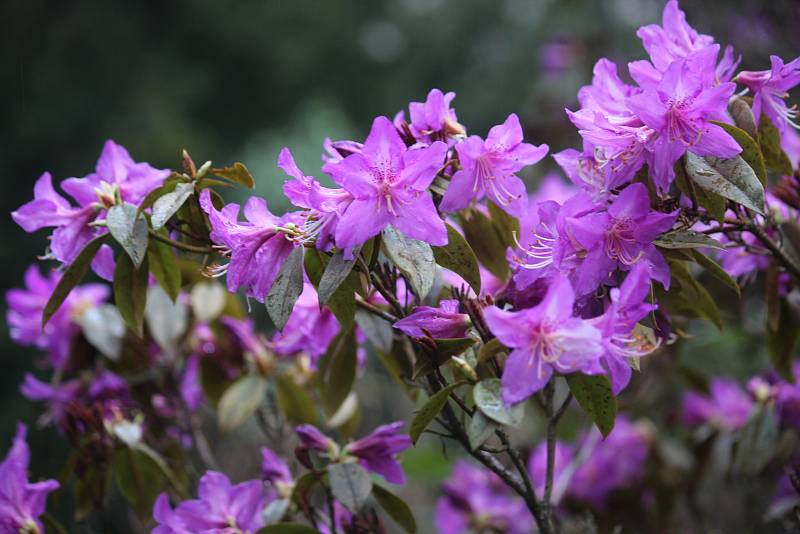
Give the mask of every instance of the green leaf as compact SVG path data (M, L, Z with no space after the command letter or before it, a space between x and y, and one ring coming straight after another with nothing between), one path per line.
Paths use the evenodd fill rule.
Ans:
M425 376L447 362L454 356L460 355L477 342L472 338L443 338L434 340L436 347L435 353L427 349L417 360L412 379L414 380L421 376Z
M754 116L751 108L745 100L738 96L734 96L729 103L728 110L736 126L748 134L754 140L758 140L758 133Z
M487 360L501 353L509 353L508 348L503 345L498 338L494 338L482 345L478 352L477 359L478 364Z
M329 298L326 305L338 320L342 328L348 328L353 324L356 311L354 288L352 280L356 274L352 271L333 293ZM306 249L304 256L304 267L309 279L316 289L319 285L330 260L328 256L316 249Z
M297 478L292 489L292 493L290 497L291 502L298 506L302 506L302 503L309 501L309 494L316 484L320 481L321 475L310 471L305 473Z
M372 492L373 485L372 478L362 466L355 462L348 462L344 463L330 463L327 468L331 490L335 499L342 503L347 509L354 513L359 512Z
M218 420L220 428L225 432L230 432L248 420L264 401L267 389L267 382L262 376L251 374L240 378L227 388L220 400L218 406Z
M587 414L600 431L604 437L608 436L614 427L617 410L617 402L612 393L611 386L608 378L603 375L590 376L578 373L573 373L565 375L570 389L578 403Z
M52 294L45 305L42 316L42 328L46 325L54 313L58 310L73 288L79 283L89 270L91 263L100 247L104 243L108 236L102 235L91 240L83 249L64 272Z
M348 396L355 380L357 367L357 346L354 327L339 333L330 344L326 353L319 362L318 377L322 401L329 415L334 414Z
M155 239L149 241L147 254L149 269L158 283L174 302L180 294L182 282L180 269L170 246Z
M159 198L175 190L175 189L179 183L186 183L189 177L185 177L177 173L173 172L164 182L162 185L148 193L143 200L139 203L138 210L140 214L146 209L152 207L153 203Z
M676 178L675 182L679 190L684 194L706 210L711 217L721 222L724 218L727 202L724 198L714 193L695 186L693 182L688 178L685 168L685 157L676 162L674 167Z
M309 526L303 524L283 522L285 523L278 523L266 526L259 530L257 534L319 534L319 531Z
M753 170L739 155L729 159L709 157L702 158L689 151L686 155L686 171L689 178L701 188L710 191L744 206L760 214L764 214L764 190L763 186Z
M266 298L266 307L269 315L278 330L282 330L286 323L303 288L303 253L304 247L298 245L289 255L279 271L275 280Z
M770 357L775 371L784 379L791 383L795 382L792 366L792 359L800 334L800 321L795 315L793 310L784 299L780 299L774 327L768 322L767 327L767 341Z
M410 424L410 437L415 445L423 432L439 413L445 405L451 392L455 390L461 383L452 383L442 389L429 398L426 402L415 415Z
M752 477L758 475L775 455L778 448L778 441L779 435L778 422L773 408L769 406L758 404L745 425L741 430L733 460L733 467L736 472Z
M374 315L368 311L360 309L356 311L355 317L356 323L366 337L368 342L378 351L385 353L391 351L394 336L392 328L390 323L383 319Z
M130 203L123 203L112 206L107 212L106 221L110 233L130 257L138 270L145 258L148 242L148 223L144 216L138 212L138 208Z
M45 528L47 533L64 534L68 534L64 526L55 518L51 515L49 513L45 512L40 518Z
M326 267L318 285L318 295L320 305L325 305L334 293L348 277L352 270L356 260L345 260L342 251L337 251L331 258ZM354 257L357 257L359 250L355 249L353 252Z
M518 219L510 215L504 210L491 201L487 200L487 205L491 219L502 242L507 247L512 247L516 244L514 236L519 235L520 229L520 224Z
M767 173L764 159L759 146L756 140L744 130L732 125L723 122L710 120L710 122L719 126L735 139L742 149L740 156L744 159L753 170L760 181L763 187L767 187Z
M478 383L473 390L473 395L476 405L484 415L501 424L516 427L521 423L524 417L524 403L519 403L512 406L507 406L504 402L502 396L502 388L500 378L489 378Z
M677 249L712 248L722 250L726 248L717 240L705 234L690 230L679 230L666 233L653 240L655 245L662 248Z
M666 307L671 314L682 314L694 317L706 319L714 323L718 328L722 328L720 313L715 301L704 286L699 283L691 276L685 261L670 259L669 262L671 273L670 291L665 291L656 285L657 301Z
M491 220L478 210L473 209L459 217L467 241L471 247L480 263L495 276L504 281L508 279L510 272L509 266L506 260L506 247Z
M194 192L194 183L178 183L172 192L167 193L155 200L152 207L151 222L152 228L157 231L161 229L167 222L182 206L186 201Z
M388 259L398 268L410 285L415 294L422 300L429 293L433 286L436 272L436 265L432 249L429 244L407 237L398 230L391 226L387 226L382 233L382 247Z
M113 458L113 468L116 485L125 499L136 511L140 516L148 517L152 510L153 503L162 490L163 478L160 468L150 457L136 450L125 447L115 450Z
M304 424L302 423L314 424L318 424L318 415L315 407L316 405L308 393L294 382L290 376L283 375L278 377L276 382L277 390L277 401L285 418L290 422L294 424Z
M385 488L378 485L373 485L372 495L378 503L395 522L407 533L414 534L417 530L417 525L413 514L409 506L400 498Z
M468 427L468 436L471 449L476 450L491 437L499 426L496 422L488 418L482 411L478 410L473 414Z
M244 164L236 161L233 165L221 168L211 168L210 171L212 174L252 189L255 185L254 178Z
M737 296L741 296L741 291L738 284L735 279L730 276L717 262L697 250L691 250L693 251L688 251L690 258L700 265L710 274L716 278L735 292L736 292Z
M463 278L472 288L476 295L480 294L481 286L480 271L475 253L467 242L455 228L447 223L448 245L441 247L432 247L434 257L437 264L454 272Z
M143 334L143 324L148 283L148 265L146 259L143 265L137 269L129 256L120 254L117 260L113 281L115 304L125 322L132 331L141 338Z
M789 176L793 174L791 162L786 154L781 147L781 140L780 133L766 114L762 113L759 119L758 138L766 166L781 175L785 175Z

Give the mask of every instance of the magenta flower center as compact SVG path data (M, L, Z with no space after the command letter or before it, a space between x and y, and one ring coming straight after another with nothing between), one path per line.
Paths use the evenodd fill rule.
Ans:
M635 226L633 221L629 218L624 218L616 220L606 235L606 251L609 258L620 262L626 265L632 265L638 261L643 256L644 252L638 245L634 232Z
M702 135L702 131L695 122L688 117L694 97L685 97L680 99L670 98L667 104L666 121L666 129L668 137L671 141L679 141L683 143L687 146L693 146L699 141Z

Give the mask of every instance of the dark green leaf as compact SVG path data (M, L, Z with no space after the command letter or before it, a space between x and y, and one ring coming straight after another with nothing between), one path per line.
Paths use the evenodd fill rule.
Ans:
M325 305L334 293L348 277L352 270L356 260L345 260L342 251L337 251L331 258L326 267L318 285L318 293L320 305ZM353 253L355 258L360 251L357 248Z
M791 162L786 154L781 147L781 138L779 132L770 119L765 113L761 113L759 120L758 137L759 142L766 166L770 169L782 175L792 175L793 171Z
M269 315L278 330L282 330L286 323L303 288L303 253L304 247L298 245L289 255L279 271L275 280L266 298L266 307Z
M656 285L656 293L658 303L665 306L671 314L682 314L694 317L706 319L714 323L718 328L722 328L720 313L715 301L704 286L696 281L691 275L684 261L669 259L671 274L670 291L665 291Z
M342 328L348 328L353 324L356 310L354 287L355 272L351 272L345 280L333 293L329 298L326 305L338 320ZM304 267L309 279L314 286L318 287L328 264L330 260L328 256L316 249L306 249L304 256Z
M254 178L244 164L237 162L230 166L221 168L211 168L210 172L217 176L252 189L255 185Z
M318 377L322 401L329 415L334 414L347 397L351 390L355 379L357 367L357 347L354 328L350 328L336 336L330 344L326 353L319 363Z
M182 206L186 201L194 192L194 184L190 183L178 183L172 192L167 193L155 200L152 207L151 224L154 230L160 230L166 223Z
M499 428L498 424L484 415L482 411L476 410L471 419L468 429L468 436L470 445L473 451L485 443L487 439L493 435L496 429Z
M717 194L695 186L693 182L688 179L685 168L685 157L679 160L674 166L676 178L675 182L679 190L694 202L705 209L711 217L721 222L724 218L727 202L725 199Z
M611 385L607 377L603 375L590 376L578 373L573 373L565 375L570 389L578 403L587 414L600 431L604 437L608 436L614 427L617 408L617 402L611 391Z
M461 383L454 383L445 387L429 398L426 402L415 415L411 422L410 429L410 437L415 445L423 432L439 413L445 405L451 392L455 390Z
M115 304L128 327L141 338L143 334L143 324L148 283L148 265L146 261L137 269L128 255L120 254L117 260L113 282Z
M744 159L753 170L760 181L763 187L767 187L767 173L764 159L759 146L756 140L744 130L735 126L723 122L715 121L709 121L724 129L730 135L735 139L742 149L740 156Z
M180 293L182 281L180 269L170 246L155 239L149 241L147 254L149 269L158 283L165 291L174 302Z
M707 272L719 280L734 291L736 292L737 296L741 296L739 285L719 264L707 256L696 250L692 250L689 254L692 260L693 260L703 267Z
M767 322L767 339L770 357L775 371L783 378L791 383L795 381L792 369L792 359L800 334L800 320L795 316L794 311L787 303L785 299L781 299L776 305L779 307L774 328Z
M686 169L688 177L701 188L733 201L761 214L764 214L764 188L752 168L739 156L728 159L722 159L710 157L703 158L688 151L686 155Z
M58 310L73 288L79 283L89 270L91 263L100 247L106 239L108 235L101 235L90 241L67 268L60 279L44 308L42 316L42 327L44 327L55 312Z
M720 242L705 234L690 230L679 230L666 233L653 240L655 245L662 248L675 249L716 248L714 249L724 250L724 246Z
M748 134L754 140L758 140L758 133L754 116L750 106L745 100L737 96L731 99L729 103L728 110L736 126Z
M288 376L279 376L276 382L278 403L285 418L293 424L301 424L305 423L314 424L318 424L318 415L315 408L316 405L308 393L300 387Z
M106 221L109 231L114 238L122 247L130 257L137 268L141 266L146 254L148 242L148 226L147 221L143 215L139 213L137 207L128 203L113 205L107 212Z
M435 340L436 350L432 353L427 349L417 360L412 379L416 380L419 376L423 376L428 374L451 359L454 356L460 355L477 342L472 338L443 338Z
M436 264L430 244L407 237L392 226L387 226L382 233L382 247L387 257L400 271L409 283L411 288L421 300L428 294L433 286L436 272Z
M480 271L475 253L467 242L455 228L447 223L448 243L445 247L432 247L434 258L439 265L454 272L463 278L470 286L476 294L480 294L481 286Z
M387 353L391 350L393 341L393 331L390 323L383 319L374 315L368 311L360 309L356 311L355 318L357 324L366 337L368 342L379 352Z
M502 396L502 388L500 378L490 378L482 381L477 384L473 391L473 395L476 405L484 415L497 422L504 425L517 426L521 423L524 417L524 403L519 403L512 406L507 406L504 402Z
M295 505L302 506L302 503L309 500L309 494L314 487L320 480L320 475L313 472L306 472L295 480L290 499Z
M491 220L478 210L473 209L459 217L467 241L471 247L480 263L493 274L502 280L507 280L510 274L508 263L506 259L506 248Z
M514 236L519 234L520 228L520 224L518 219L510 215L501 208L491 201L487 200L487 205L491 220L503 244L507 247L511 247L515 246L515 241Z
M745 425L741 430L733 461L733 466L736 472L752 477L758 475L766 466L776 453L778 438L778 422L772 406L758 404Z
M45 512L41 517L42 522L45 528L45 531L49 533L60 534L68 534L64 526L56 519L50 514Z
M139 515L148 517L152 510L153 503L162 490L163 478L161 471L156 463L148 456L136 450L125 447L115 451L113 459L114 477L118 488L125 499L129 502Z
M488 342L482 345L477 356L477 363L480 363L489 359L501 353L508 353L508 349L495 337Z
M417 531L417 525L413 514L409 506L400 498L386 489L377 485L373 485L373 496L378 503L397 524L406 532L412 534Z
M372 479L365 469L355 462L348 462L344 463L330 463L327 468L331 488L334 498L340 502L349 510L354 513L359 512L371 494L373 486Z
M296 523L276 523L262 528L258 532L258 534L319 534L319 531L307 525Z
M248 420L264 401L267 388L267 382L262 376L251 374L242 377L235 381L223 394L218 405L218 420L220 428L225 432L232 431Z

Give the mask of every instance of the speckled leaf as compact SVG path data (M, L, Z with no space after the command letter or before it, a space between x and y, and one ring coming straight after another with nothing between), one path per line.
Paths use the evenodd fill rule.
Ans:
M662 248L677 249L712 248L724 250L724 246L717 240L705 234L690 230L680 230L663 234L654 240L655 245Z
M742 149L740 156L749 164L764 187L767 185L767 173L764 159L757 141L741 128L725 123L717 121L710 121L724 129L730 135L735 139Z
M614 428L617 407L617 399L612 395L611 385L607 377L603 375L590 376L578 373L574 373L565 375L570 389L578 403L606 438Z
M365 503L372 491L373 486L372 479L365 469L355 462L349 462L345 463L331 463L327 468L331 489L333 496L349 510L354 513L358 513Z
M476 405L484 415L497 422L504 425L514 426L518 426L524 418L524 403L519 403L512 406L508 406L503 402L501 382L499 378L489 378L478 383L473 390L473 395Z
M138 269L144 260L148 243L148 224L144 216L138 212L138 207L128 203L113 205L107 212L106 221L109 231L116 241L118 241L128 255Z
M461 383L453 383L443 388L428 399L424 405L417 412L411 422L409 433L413 443L416 444L419 438L431 422L435 419L447 402L450 393L458 387Z
M432 247L433 253L437 264L454 272L463 278L470 286L476 294L480 294L481 286L480 272L476 255L470 246L461 234L454 228L447 223L448 243L445 247Z
M688 151L686 158L686 169L688 177L698 186L742 205L761 214L764 214L764 188L752 168L739 156L728 159L722 159L710 157L703 158Z
M427 296L433 286L436 270L436 264L432 250L429 244L407 237L392 226L387 226L382 232L382 244L385 254L400 271L409 283L415 294L421 299Z
M277 276L266 298L266 307L269 315L278 330L282 330L286 323L303 288L303 253L304 247L298 246L291 252L279 271Z

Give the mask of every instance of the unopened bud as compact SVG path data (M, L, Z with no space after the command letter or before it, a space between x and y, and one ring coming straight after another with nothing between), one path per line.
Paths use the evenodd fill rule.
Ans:
M188 152L184 149L182 153L183 167L185 172L190 178L194 179L197 174L197 169L195 164Z

